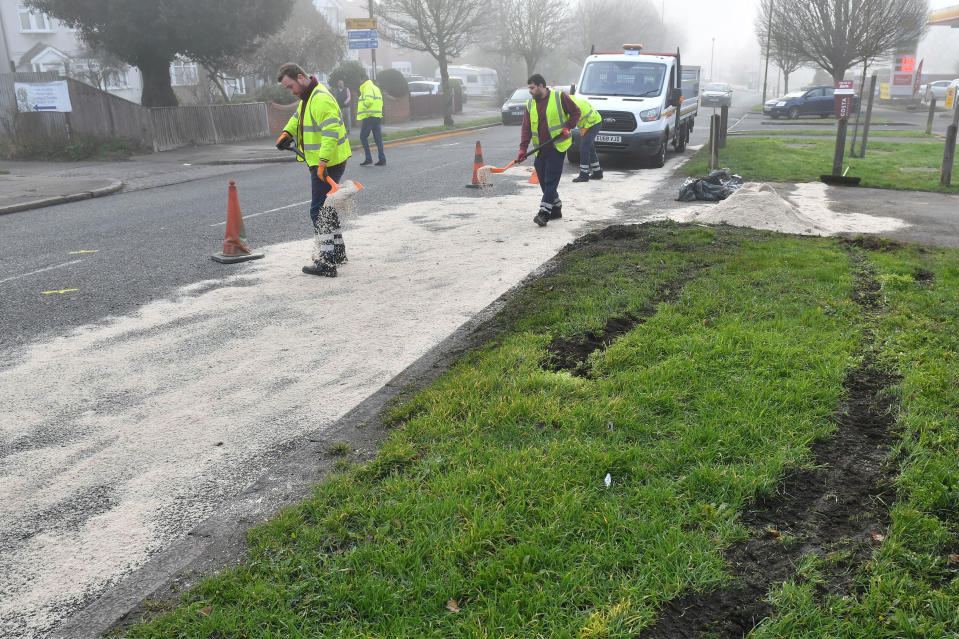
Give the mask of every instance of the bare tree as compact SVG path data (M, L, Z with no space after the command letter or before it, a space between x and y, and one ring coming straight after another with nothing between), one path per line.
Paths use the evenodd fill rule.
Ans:
M387 29L381 29L385 37L403 48L429 53L439 65L445 101L444 122L447 126L453 125L452 110L452 94L450 90L448 68L449 60L459 56L480 37L483 26L490 12L487 4L473 0L385 0L377 9Z
M789 39L789 46L799 52L801 56L824 69L837 81L843 79L845 72L857 63L875 59L891 52L902 42L920 38L926 31L929 11L927 0L793 0L781 11L775 11L774 20L777 24L773 29Z
M255 50L242 58L239 68L245 73L256 75L268 83L274 83L276 71L283 63L295 61L309 72L330 72L345 56L346 41L343 36L335 32L327 20L316 8L311 0L295 0L290 16L279 32L259 39Z
M82 64L71 64L67 70L68 76L104 91L111 87L120 85L129 70L130 66L110 52L87 45L77 54L77 59L82 60Z
M782 20L777 19L778 15L790 9L784 0L761 0L755 23L755 31L761 47L765 50L768 44L769 55L783 73L786 94L789 90L789 76L809 62L799 49L795 47L792 36L781 30L784 28Z
M502 21L500 27L503 39L503 45L507 52L521 56L526 64L527 77L536 72L537 63L550 52L555 50L569 30L568 19L568 5L566 0L541 0L537 3L526 0L502 0L500 14Z

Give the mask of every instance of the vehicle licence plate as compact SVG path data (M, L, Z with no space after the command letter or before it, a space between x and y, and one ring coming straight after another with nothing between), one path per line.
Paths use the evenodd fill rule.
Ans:
M597 135L595 139L596 142L617 143L622 143L622 136L610 135Z

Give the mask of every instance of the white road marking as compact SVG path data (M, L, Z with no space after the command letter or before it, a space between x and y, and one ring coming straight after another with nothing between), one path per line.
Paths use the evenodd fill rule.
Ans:
M269 213L275 212L286 209L311 203L310 199L305 201L296 203L248 215L243 215L243 219L248 219ZM224 226L226 221L208 225L211 227Z
M732 126L728 127L729 132L730 131L732 130L742 122L751 113L747 112L735 122Z
M43 268L38 270L10 277L0 280L0 284L37 274L75 264L84 261L79 259L68 262Z

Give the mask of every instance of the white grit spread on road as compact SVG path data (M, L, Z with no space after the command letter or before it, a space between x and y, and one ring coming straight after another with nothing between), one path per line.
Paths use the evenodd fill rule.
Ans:
M827 210L822 193L804 192L793 206L759 188L711 208L701 203L660 213L646 198L683 160L674 158L663 171L609 172L602 183L561 184L564 218L540 229L532 223L540 189L532 184L509 196L459 197L409 204L347 220L344 236L350 261L335 279L312 277L299 272L313 248L311 239L259 248L267 258L237 267L227 279L197 283L121 317L115 317L24 348L0 374L0 449L7 452L0 460L0 637L39 637L180 538L262 474L269 453L337 420L588 228L610 223L669 217L683 221L722 221L798 233L795 214L809 218L808 228L872 232L890 229L897 220L841 215ZM523 181L530 174L520 167L492 179Z

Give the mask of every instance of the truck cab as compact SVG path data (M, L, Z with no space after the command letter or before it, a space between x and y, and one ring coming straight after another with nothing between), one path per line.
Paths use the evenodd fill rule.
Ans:
M676 53L642 53L640 45L624 45L622 52L594 52L586 58L578 82L570 91L587 99L603 118L596 140L596 150L601 153L616 153L647 160L654 166L661 167L666 162L667 149L670 144L678 151L685 150L698 108L700 67L681 67L678 48ZM579 164L579 130L573 132L573 143L568 153L569 162Z

